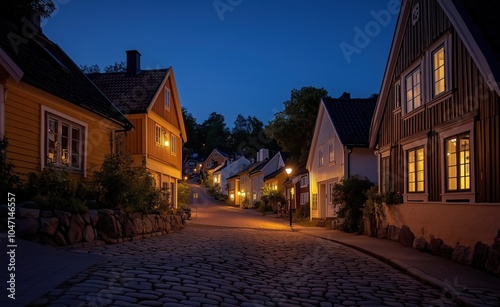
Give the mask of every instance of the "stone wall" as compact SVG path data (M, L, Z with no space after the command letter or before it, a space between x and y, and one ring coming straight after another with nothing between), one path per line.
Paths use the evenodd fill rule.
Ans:
M43 210L26 208L18 206L15 212L15 231L17 237L44 244L55 246L62 246L75 245L84 247L142 239L165 234L183 228L186 224L186 216L152 214L128 213L123 211L106 209L98 210L91 210L87 213L81 214L74 214L57 210ZM7 229L8 206L3 204L0 208L0 221L1 229Z
M428 241L422 236L416 237L407 225L403 225L401 228L394 225L387 224L379 226L376 236L379 238L387 239L398 242L402 245L415 248L422 252L426 252L460 263L471 266L498 276L500 276L500 228L497 235L493 239L493 245L485 244L479 241L472 247L465 246L458 244L451 246L445 243L442 239L433 237Z

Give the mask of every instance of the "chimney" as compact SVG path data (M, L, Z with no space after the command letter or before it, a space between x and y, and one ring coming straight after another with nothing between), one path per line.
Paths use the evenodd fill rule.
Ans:
M344 92L340 98L338 99L351 99L350 94L351 93Z
M259 162L262 161L263 161L269 158L269 150L264 148L263 148L261 149L260 149L258 153L258 157L260 158Z
M127 76L134 76L138 75L141 71L140 66L140 58L141 54L136 50L128 50L127 52L126 50L127 56L127 70L126 72Z

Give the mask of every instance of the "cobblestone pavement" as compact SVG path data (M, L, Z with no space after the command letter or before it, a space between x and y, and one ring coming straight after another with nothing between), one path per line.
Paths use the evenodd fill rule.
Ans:
M79 274L45 296L35 301L32 305L71 306L294 306L450 306L455 305L439 291L416 280L371 257L344 246L322 239L318 239L288 230L272 230L191 224L183 230L160 237L82 250L76 252L109 256L107 260Z

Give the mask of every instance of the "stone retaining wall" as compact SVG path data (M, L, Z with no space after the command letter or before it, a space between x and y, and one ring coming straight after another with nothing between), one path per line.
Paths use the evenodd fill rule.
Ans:
M25 208L18 206L15 212L15 231L17 237L44 244L55 246L75 245L84 247L142 239L165 234L185 227L185 216L152 214L128 213L123 211L106 209L98 210L91 210L87 213L81 214L74 214L57 210L44 210ZM0 224L2 229L7 229L8 206L3 204L0 208Z
M421 251L429 253L460 263L471 266L498 276L500 276L500 230L499 228L497 236L493 238L493 243L491 246L478 241L473 248L457 244L453 247L444 243L442 239L433 237L432 236L429 243L424 237L416 237L408 226L404 225L400 228L394 225L386 224L378 229L376 236L379 238L387 239L398 242L405 246L412 247Z

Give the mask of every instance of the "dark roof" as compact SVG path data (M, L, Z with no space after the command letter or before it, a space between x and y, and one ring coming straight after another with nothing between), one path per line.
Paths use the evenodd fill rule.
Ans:
M497 0L483 0L479 1L475 0L453 0L455 6L485 57L497 82L500 81L500 33L498 30L500 27L500 18L498 18L498 14L500 11L500 2Z
M31 34L27 37L23 36L22 25L18 25L0 18L0 47L16 64L23 72L22 81L28 84L106 118L113 120L126 128L133 127L129 121L111 102L83 73L80 69L60 47L40 32L33 36L31 30L27 30Z
M141 70L139 74L131 76L125 72L111 73L93 73L87 75L108 98L125 114L145 113L148 107L151 103L157 91L167 74L169 69L148 70Z
M324 105L342 144L349 146L363 147L368 146L369 138L370 125L376 103L376 99L364 99L345 97L344 95L338 99L327 97L323 98Z
M286 168L284 167L282 167L264 177L264 181L275 177L281 173L285 171Z
M258 172L268 164L269 160L267 157L265 160L257 162L251 170L249 170L249 171L251 175L256 173Z

